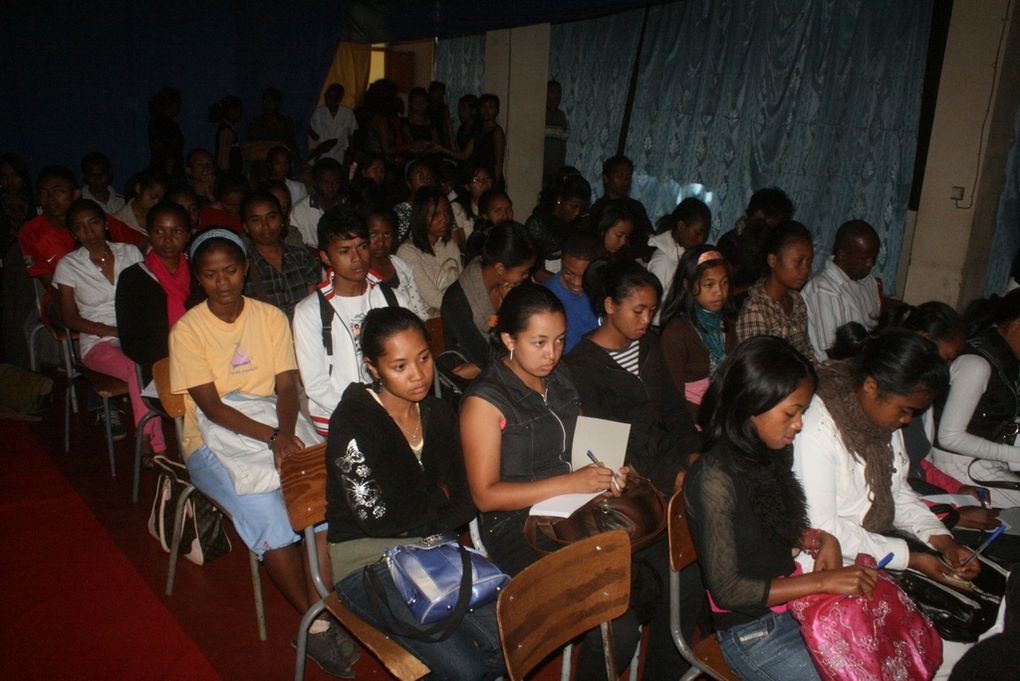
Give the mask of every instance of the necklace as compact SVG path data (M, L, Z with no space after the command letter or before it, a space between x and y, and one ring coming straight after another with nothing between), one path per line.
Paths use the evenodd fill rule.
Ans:
M102 267L112 256L112 252L108 250L100 257L95 257L90 254L90 260L98 266Z
M402 432L408 439L409 443L414 447L420 440L420 433L422 424L420 410L420 405L416 404L417 424L413 432L409 432L394 418L395 421Z

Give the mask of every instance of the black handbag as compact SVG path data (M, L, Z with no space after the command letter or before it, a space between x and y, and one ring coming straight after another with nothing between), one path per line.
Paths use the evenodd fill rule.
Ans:
M223 514L202 494L192 492L184 503L183 529L180 547L181 555L200 566L230 552L231 545L223 525ZM169 552L173 534L173 526L178 502L185 490L191 485L186 466L157 454L153 459L153 464L158 474L156 489L148 524L149 533L159 542L164 551Z

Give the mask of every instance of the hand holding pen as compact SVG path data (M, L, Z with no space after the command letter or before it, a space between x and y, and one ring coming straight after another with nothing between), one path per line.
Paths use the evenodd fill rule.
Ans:
M620 469L620 475L613 474L610 481L610 489L606 491L611 491L614 496L618 496L622 494L626 484L626 477L629 470L626 466ZM587 455L594 465L601 468L607 467L595 456L591 450L587 450Z

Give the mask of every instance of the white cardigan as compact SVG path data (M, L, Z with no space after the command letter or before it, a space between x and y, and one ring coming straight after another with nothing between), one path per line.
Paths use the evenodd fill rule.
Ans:
M858 553L867 553L879 561L888 553L895 554L888 567L899 570L905 569L910 558L906 541L869 532L862 527L862 521L871 506L870 490L865 479L864 463L855 459L844 444L831 415L820 398L815 396L803 418L803 429L794 442L794 471L804 487L811 526L828 532L839 540L845 563L852 564ZM891 434L895 466L892 478L892 494L895 506L895 527L928 542L932 536L951 534L907 483L909 461L906 454L901 430Z

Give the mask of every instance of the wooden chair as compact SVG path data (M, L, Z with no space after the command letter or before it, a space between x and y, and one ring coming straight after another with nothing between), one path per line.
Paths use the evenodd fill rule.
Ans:
M140 476L142 464L142 453L144 438L144 427L151 419L163 419L176 420L164 410L160 400L153 400L142 394L142 400L148 410L139 421L136 428L134 459L134 467L132 483L132 502L137 504L139 497ZM144 393L145 387L143 380L141 365L135 363L135 369L137 380ZM164 358L165 363L163 368L164 374L168 374L168 361ZM164 384L169 384L168 378L164 377Z
M110 422L110 400L128 394L128 388L125 382L109 375L80 366L74 346L79 337L77 332L52 325L46 325L56 342L60 345L66 376L64 432L64 453L70 452L70 442L71 414L78 414L78 404L75 383L79 378L84 378L102 400L104 421L108 456L112 477L116 477L116 466L112 430Z
M610 621L622 615L629 608L631 557L630 542L626 532L616 530L582 540L543 557L523 570L506 585L497 600L497 620L509 679L513 681L522 679L551 653L596 626L601 627L607 678L612 681L616 678Z
M690 681L704 674L718 681L739 681L738 677L731 671L723 655L716 635L705 638L692 646L684 639L681 626L680 597L680 571L697 562L697 556L689 529L682 489L671 498L668 509L668 531L670 566L670 623L672 637L679 653L693 666L681 677L681 681Z
M285 458L280 469L281 486L291 524L296 531L302 533L314 584L321 599L304 614L299 626L295 667L295 681L303 681L308 629L324 609L329 611L344 627L381 661L393 676L402 681L414 681L428 674L431 670L416 657L389 637L357 616L347 608L333 589L327 585L319 571L318 555L313 528L325 519L326 495L325 443L320 443Z
M158 361L153 367L153 375L159 397L166 414L174 420L179 450L181 449L185 408L184 396L170 392L169 360L165 358ZM180 495L176 508L165 592L167 596L172 595L174 586L182 536L185 507L187 501L194 492L202 493L193 484L189 484ZM259 563L256 553L248 550L259 639L263 641L267 640L267 631ZM137 478L139 461L136 457L136 470L135 489L137 493ZM232 520L230 514L220 509L224 516ZM207 496L203 495L215 506L216 501ZM183 451L180 451L181 461L183 461Z

